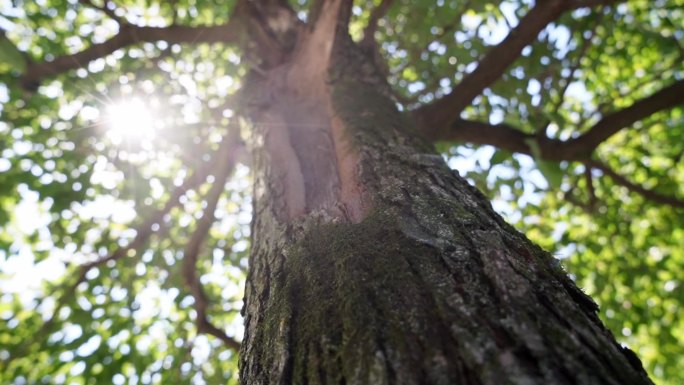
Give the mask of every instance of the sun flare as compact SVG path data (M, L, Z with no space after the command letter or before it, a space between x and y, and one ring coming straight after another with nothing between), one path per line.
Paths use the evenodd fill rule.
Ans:
M115 143L119 143L125 139L131 140L138 139L151 139L155 134L155 123L156 119L149 105L139 98L132 98L109 106L106 108L107 118L107 134Z

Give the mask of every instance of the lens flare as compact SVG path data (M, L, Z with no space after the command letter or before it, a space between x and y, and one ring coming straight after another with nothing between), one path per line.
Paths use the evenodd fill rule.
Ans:
M150 107L138 98L133 98L108 106L106 110L107 116L107 134L114 143L120 143L124 140L137 140L152 139L155 134L155 117Z

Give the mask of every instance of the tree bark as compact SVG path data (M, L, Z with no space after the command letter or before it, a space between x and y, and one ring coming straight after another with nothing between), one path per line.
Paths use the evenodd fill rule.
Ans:
M253 92L247 101L255 127L254 138L255 203L250 264L245 301L245 335L240 354L240 379L245 384L651 384L636 355L619 345L597 317L597 306L566 275L557 261L504 222L492 209L486 198L448 167L428 143L423 141L386 95L384 81L367 56L338 29L339 2L324 4L315 27L303 33L287 62L263 75L253 75L246 84Z

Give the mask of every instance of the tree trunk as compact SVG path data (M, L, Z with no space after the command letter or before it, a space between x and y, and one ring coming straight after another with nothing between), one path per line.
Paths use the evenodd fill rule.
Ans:
M619 345L596 317L597 305L570 281L556 260L521 235L494 213L487 199L446 166L442 158L418 136L384 91L385 87L370 58L337 29L338 10L329 2L320 12L316 26L302 35L287 63L247 82L254 92L249 102L255 127L255 212L252 250L245 302L245 333L240 360L241 383L247 384L651 384L637 357Z

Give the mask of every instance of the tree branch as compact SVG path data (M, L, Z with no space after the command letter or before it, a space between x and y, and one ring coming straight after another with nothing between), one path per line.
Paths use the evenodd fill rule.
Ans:
M535 6L522 18L518 24L501 43L491 49L481 60L474 71L464 76L463 80L453 88L452 92L444 97L416 110L415 114L419 120L424 121L423 127L430 127L448 124L457 120L464 109L486 88L499 79L505 71L520 55L524 47L532 43L546 26L568 9L569 3L563 0L547 0L536 2Z
M597 201L598 200L592 199L595 197L593 187L593 182L589 179L586 180L592 185L588 186L590 195L588 202L583 202L580 197L575 195L576 190L579 190L578 181L579 183L579 177L577 183L571 183L570 188L566 191L562 191L562 199L580 208L587 213L590 214L594 213ZM587 171L591 171L589 167L585 167L585 178L590 178L586 174Z
M589 197L589 208L593 208L596 206L597 200L596 192L595 187L593 181L593 176L591 172L591 168L585 166L584 173L585 178L587 186Z
M597 169L610 177L618 184L633 192L640 194L645 198L655 202L679 208L684 208L684 198L678 198L665 195L653 190L645 188L628 180L601 162L587 158L576 158L572 147L567 147L570 143L524 133L508 124L500 124L494 125L486 123L460 119L451 125L451 129L445 130L439 140L459 141L483 145L490 145L510 151L534 156L529 144L529 140L535 140L539 147L542 159L554 161L569 160L580 160L588 169ZM596 202L596 198L590 172L586 175L590 198L590 204Z
M465 142L474 144L485 145L490 145L510 151L519 153L530 154L530 149L526 141L536 138L530 134L525 133L512 126L505 124L499 124L493 125L488 123L462 119L458 119L449 126L442 127L438 130L432 130L426 133L428 139L434 142L439 141Z
M589 155L601 143L622 129L659 111L671 108L684 103L684 80L680 80L660 90L650 96L640 100L621 110L608 114L593 126L584 134L575 139L568 140L565 145L568 158L577 158Z
M680 80L648 97L634 103L630 106L607 115L593 126L587 133L576 138L565 141L525 133L514 127L506 124L493 125L488 123L462 119L456 119L453 123L439 126L425 126L425 120L417 120L419 130L428 139L434 142L441 141L465 142L483 145L492 145L513 152L531 154L528 142L535 139L543 159L552 161L571 160L585 161L591 158L591 155L598 145L617 132L654 113L684 103L684 80Z
M199 253L211 227L215 220L215 212L219 198L224 191L226 180L234 168L236 160L235 151L227 151L222 154L218 160L219 168L215 180L208 193L206 200L207 204L202 217L198 220L196 228L184 251L182 271L185 282L195 300L196 320L198 332L212 335L218 338L235 351L239 350L240 343L230 337L224 332L211 323L207 316L209 301L202 287L196 268ZM230 141L227 137L223 141Z
M102 43L95 44L78 53L60 56L51 61L36 63L30 63L20 80L23 87L30 90L35 90L43 79L86 66L89 62L106 56L118 50L137 43L146 42L166 41L171 44L192 43L235 43L239 41L242 27L240 23L229 22L223 25L194 27L177 25L165 27L136 26L128 24L121 25L119 32L108 40Z
M585 162L586 167L599 170L612 179L619 185L627 188L628 190L639 194L645 198L654 202L668 205L679 208L684 208L684 199L680 199L672 196L664 195L656 191L644 187L630 181L626 178L616 172L604 163L594 160Z
M382 0L380 4L372 10L369 19L368 23L365 28L363 32L363 38L360 44L363 46L371 47L376 45L374 34L377 30L379 20L384 17L392 4L394 0Z

